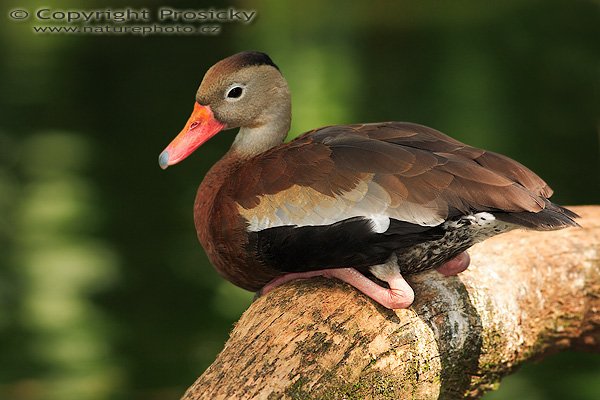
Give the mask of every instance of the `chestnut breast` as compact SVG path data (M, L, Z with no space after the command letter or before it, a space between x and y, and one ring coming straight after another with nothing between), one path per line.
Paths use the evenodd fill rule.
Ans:
M194 206L194 220L198 238L212 264L221 275L234 284L247 290L254 291L258 290L280 273L267 268L255 257L255 253L248 249L247 222L240 216L233 192L237 184L241 172L244 168L244 162L230 153L211 168L202 182L198 189Z

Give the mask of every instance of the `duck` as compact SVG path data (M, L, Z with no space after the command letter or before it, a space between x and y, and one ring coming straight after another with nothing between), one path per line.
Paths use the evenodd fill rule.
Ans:
M473 245L493 236L519 228L545 231L577 226L577 214L549 200L553 192L546 182L522 164L501 154L472 147L429 127L409 122L388 122L327 126L312 130L285 143L291 124L291 96L287 82L279 68L266 53L246 50L223 59L207 70L196 93L193 111L183 129L159 155L159 166L164 169L180 162L220 131L239 128L229 151L208 171L198 189L194 205L194 221L199 241L217 272L234 285L263 295L290 281L318 277L338 279L354 287L380 305L392 310L408 308L414 301L414 292L405 277L433 269L446 276L456 275L468 268L470 261L467 251Z

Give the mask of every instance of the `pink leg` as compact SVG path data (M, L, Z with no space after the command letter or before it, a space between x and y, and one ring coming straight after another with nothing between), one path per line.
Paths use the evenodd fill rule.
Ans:
M470 258L467 252L463 252L440 266L436 270L443 275L448 276L456 275L461 272L467 269L470 263Z
M282 284L295 279L304 279L319 276L323 276L329 278L336 278L345 282L353 286L386 308L395 309L407 308L414 301L414 293L412 289L399 273L387 277L387 281L390 287L389 289L382 287L375 283L353 268L340 268L297 273L290 273L275 279L270 282L261 290L261 294L265 294Z
M329 278L336 278L351 285L386 308L395 309L409 308L414 299L414 293L412 289L404 279L394 261L378 266L371 267L371 271L380 279L388 283L389 289L380 286L353 268L344 268L321 270L297 273L290 273L274 279L262 288L259 294L264 295L279 286L287 282L298 279L306 279L318 276ZM468 268L470 261L469 255L464 252L440 266L436 270L446 276L456 275Z

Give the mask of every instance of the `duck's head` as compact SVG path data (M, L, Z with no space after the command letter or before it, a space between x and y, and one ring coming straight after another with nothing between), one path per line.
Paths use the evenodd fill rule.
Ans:
M222 130L241 127L232 147L240 156L251 156L262 152L282 142L289 129L291 118L291 102L287 83L276 66L267 54L257 52L242 52L222 60L210 68L206 73L197 92L193 112L183 129L159 156L159 165L164 169L183 160L202 144Z

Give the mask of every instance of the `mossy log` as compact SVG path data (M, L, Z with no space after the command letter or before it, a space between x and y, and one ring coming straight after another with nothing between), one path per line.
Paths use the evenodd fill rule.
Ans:
M433 270L409 278L416 294L416 301L409 309L393 311L383 308L349 286L333 280L321 279L294 282L283 286L256 301L240 318L224 348L215 361L182 397L186 400L209 399L438 399L479 398L484 392L496 387L502 377L512 372L525 362L568 348L589 351L600 351L600 206L572 208L581 215L582 229L574 228L551 232L514 231L491 239L470 249L472 267L456 277L445 278Z

